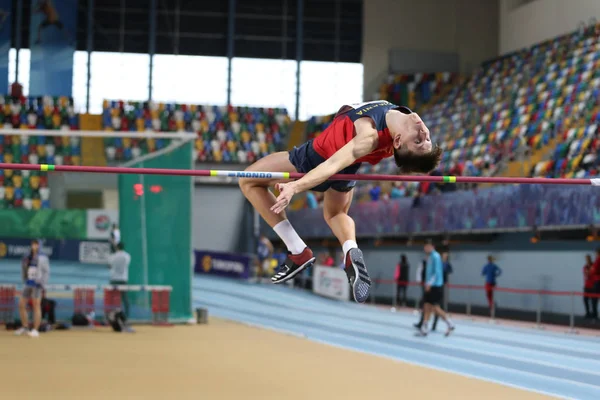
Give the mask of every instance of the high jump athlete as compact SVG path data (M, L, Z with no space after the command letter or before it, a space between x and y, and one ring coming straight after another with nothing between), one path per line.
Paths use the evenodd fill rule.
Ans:
M249 166L245 171L288 172L307 173L303 177L295 181L243 178L238 182L245 196L286 245L289 255L271 279L275 283L282 283L292 278L313 263L316 258L294 229L286 217L285 210L294 195L309 190L324 192L323 212L325 220L342 246L345 263L345 270L351 286L354 300L362 304L367 300L371 283L362 253L356 242L355 223L348 214L356 181L326 181L334 174L355 174L363 161L375 165L385 158L393 156L402 173L428 173L438 165L442 152L440 148L432 145L429 131L420 117L406 107L398 106L386 101L376 101L342 106L329 126L317 137L290 151L273 153ZM275 184L280 193L277 198L268 190Z

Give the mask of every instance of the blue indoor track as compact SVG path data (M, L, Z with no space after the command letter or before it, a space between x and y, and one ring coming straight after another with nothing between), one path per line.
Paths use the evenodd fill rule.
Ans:
M315 296L308 292L269 284L261 285L204 276L195 276L193 283L194 307L207 307L210 315L289 333L315 341L472 377L562 398L600 400L600 339L596 337L547 332L529 328L510 327L457 319L457 329L451 337L445 338L442 333L432 333L426 338L415 338L413 325L417 318L408 312L392 312L371 306L339 302ZM51 284L105 284L108 280L108 268L103 266L56 262L52 263ZM20 283L19 261L0 260L0 283ZM440 321L439 331L446 328ZM97 310L101 310L101 305L97 303Z
M203 276L194 279L194 306L208 308L210 315L294 334L315 341L485 380L561 398L596 400L600 398L600 340L593 337L546 332L525 328L516 328L459 320L454 334L446 339L442 333L432 333L426 338L415 338L413 324L416 320L412 313L402 312L395 313L370 306L339 302L318 297L303 291L272 285L258 285ZM440 321L439 330L445 330L444 323Z

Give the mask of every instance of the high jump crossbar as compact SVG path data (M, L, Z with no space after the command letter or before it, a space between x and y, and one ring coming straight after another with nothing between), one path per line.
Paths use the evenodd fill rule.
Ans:
M269 172L225 170L202 170L147 168L84 166L57 165L45 164L34 164L0 163L0 169L9 170L22 170L52 172L69 172L119 174L161 175L182 176L222 177L237 178L270 179L292 180L301 178L305 173L287 172ZM386 181L403 182L465 183L523 184L577 185L585 185L600 186L600 178L538 178L516 177L487 177L453 176L403 175L359 174L334 174L328 180Z

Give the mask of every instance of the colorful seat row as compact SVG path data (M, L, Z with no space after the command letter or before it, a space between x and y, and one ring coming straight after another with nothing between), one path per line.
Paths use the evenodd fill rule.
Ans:
M291 122L286 110L269 108L203 106L146 102L106 101L103 113L103 125L105 130L124 131L146 131L187 132L196 135L196 159L200 162L251 162L272 152L283 149L285 139L289 130ZM168 140L144 140L108 138L105 142L106 153L109 160L127 160L159 149L167 145Z

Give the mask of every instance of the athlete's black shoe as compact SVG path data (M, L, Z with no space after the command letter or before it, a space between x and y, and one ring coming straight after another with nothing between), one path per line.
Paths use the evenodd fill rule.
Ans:
M345 271L352 289L352 292L354 300L359 303L363 303L369 298L369 290L372 283L365 264L362 251L356 247L348 251L345 262Z
M288 255L285 261L277 269L275 275L272 276L271 281L276 284L285 282L294 277L305 269L311 266L315 260L313 253L310 248L306 247L301 254L294 255L288 252Z

